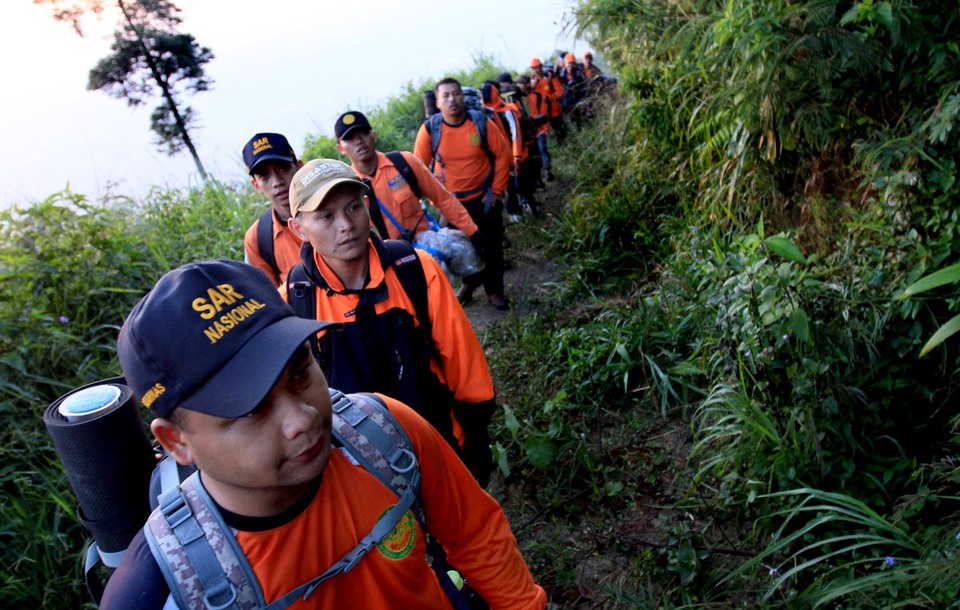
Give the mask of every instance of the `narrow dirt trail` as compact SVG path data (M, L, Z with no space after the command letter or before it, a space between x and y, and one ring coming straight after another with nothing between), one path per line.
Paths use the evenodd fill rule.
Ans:
M505 291L511 302L511 309L505 312L499 311L487 303L482 287L475 292L473 301L464 308L478 336L483 340L483 336L494 324L511 317L527 315L539 305L549 288L548 284L560 280L559 266L545 254L542 247L534 244L535 240L523 237L525 233L539 230L549 222L548 218L536 218L525 214L520 222L506 226L505 233L511 245L504 250L505 259L511 266L504 274ZM562 202L560 196L562 190L559 181L553 181L537 192L537 198L540 202L545 215L557 213L561 208Z

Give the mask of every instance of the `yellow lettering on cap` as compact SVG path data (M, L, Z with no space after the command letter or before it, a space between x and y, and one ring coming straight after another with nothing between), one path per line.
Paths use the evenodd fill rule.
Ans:
M350 125L354 123L356 119L355 119L354 115L350 114L348 114L344 116L343 120L343 124L346 125Z
M166 389L161 383L155 383L144 395L141 401L143 406L149 408L158 397L166 391Z
M237 292L232 285L226 284L222 284L214 288L209 288L207 291L208 300L201 297L196 298L192 303L193 309L200 313L201 318L208 320L213 318L216 314L222 310L224 305L229 305L244 297L243 295Z
M215 322L203 331L205 336L209 339L211 344L215 344L227 333L261 309L266 306L255 299L250 299L245 302L241 303L223 315Z
M255 141L253 145L253 149L254 155L259 154L265 150L273 148L269 141L269 137L264 137Z

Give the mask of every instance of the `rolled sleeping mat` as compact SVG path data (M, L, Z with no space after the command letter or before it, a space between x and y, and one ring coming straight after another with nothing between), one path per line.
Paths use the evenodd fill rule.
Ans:
M67 393L49 406L44 413L44 422L67 473L70 485L79 503L78 514L82 523L94 537L105 564L112 567L109 555L122 553L145 522L150 512L148 491L151 475L157 461L135 398L121 376L95 382Z
M436 103L436 98L435 91L431 90L423 91L423 100L425 113L425 117L428 118L440 111Z

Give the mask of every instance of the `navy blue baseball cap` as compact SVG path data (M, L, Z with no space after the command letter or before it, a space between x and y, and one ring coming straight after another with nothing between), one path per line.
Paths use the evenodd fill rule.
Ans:
M248 414L262 401L279 378L294 352L311 336L334 323L298 318L264 273L254 266L228 259L188 264L165 274L148 294L138 302L123 324L118 338L117 351L125 379L143 405L160 417L167 417L174 408L181 407L219 417L234 418Z
M296 162L297 158L295 153L288 141L283 135L275 133L256 133L244 146L242 152L243 158L248 174L252 175L256 166L262 162L270 159L286 161L291 163Z
M367 117L362 113L357 111L348 111L339 116L334 127L335 136L338 140L342 138L355 128L363 128L372 129Z

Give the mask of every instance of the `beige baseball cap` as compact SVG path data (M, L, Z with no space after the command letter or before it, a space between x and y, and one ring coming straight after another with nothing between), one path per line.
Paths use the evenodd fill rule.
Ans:
M334 187L343 184L349 184L365 189L365 185L351 167L338 160L330 159L315 159L304 164L296 173L291 182L289 195L291 214L295 217L299 211L312 211L318 209L326 197Z

